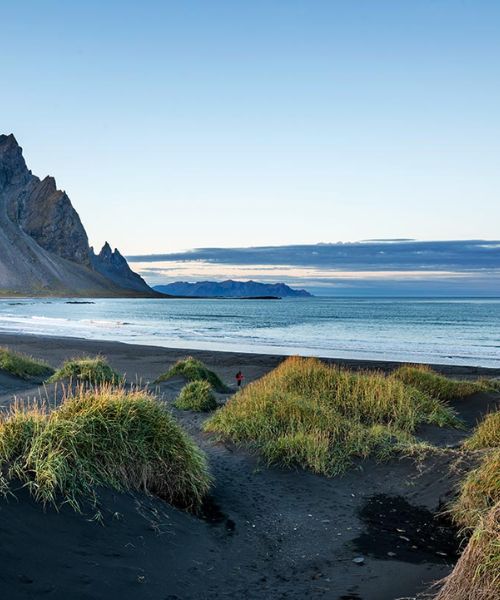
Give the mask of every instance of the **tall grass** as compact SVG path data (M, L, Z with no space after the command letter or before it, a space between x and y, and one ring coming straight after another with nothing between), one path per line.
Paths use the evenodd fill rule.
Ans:
M354 458L373 456L385 458L415 441L412 434L420 423L432 423L455 426L459 424L451 409L442 402L431 398L412 387L407 386L395 378L376 372L353 372L327 365L318 360L291 357L258 381L250 384L230 399L228 403L206 422L205 429L237 443L248 443L260 450L269 463L301 466L326 475L334 475L345 470Z
M477 426L468 440L464 442L463 447L467 450L483 450L479 466L467 474L461 484L458 497L451 507L452 516L459 526L470 530L475 527L491 508L500 501L500 412L498 411L486 416Z
M451 505L451 513L457 524L466 529L473 529L480 520L496 503L500 502L500 447L492 450L486 451L479 466L468 473L461 485L458 499Z
M500 410L487 415L479 425L475 429L470 437L464 444L464 447L469 450L474 450L488 448L500 447Z
M465 450L481 452L481 461L479 466L469 472L461 483L458 498L452 503L450 511L454 520L470 537L465 549L451 574L442 582L442 586L435 600L497 600L500 596L500 411L487 415L464 444Z
M393 377L406 384L412 386L431 397L441 400L446 401L463 398L485 389L485 381L481 384L476 382L455 380L448 378L437 373L429 367L425 365L404 365L393 372Z
M210 384L208 381L192 381L184 386L174 404L178 409L185 410L189 410L201 412L206 412L211 411L217 408L217 403Z
M199 506L209 487L210 480L205 457L162 405L144 391L128 391L108 386L87 390L82 388L68 398L57 408L50 412L40 405L17 404L0 421L0 486L6 494L17 481L27 486L36 501L58 505L65 502L80 511L81 501L96 501L96 489L102 485L120 490L143 490L155 494L180 507L193 509Z
M217 374L210 370L199 360L192 357L187 357L178 361L165 373L161 375L156 379L155 383L160 383L168 380L176 376L181 376L190 382L195 381L208 381L215 391L222 392L227 392L229 388L224 384Z
M0 347L0 369L5 371L10 374L23 379L44 379L50 375L55 371L48 364L42 361L23 354L12 351L4 347Z
M65 380L71 380L78 383L88 383L93 385L114 384L120 384L124 378L111 368L104 357L98 356L96 357L84 357L67 360L63 364L48 380L49 383Z
M435 600L498 600L500 596L500 502L498 502L480 519L465 549L451 574L445 580Z

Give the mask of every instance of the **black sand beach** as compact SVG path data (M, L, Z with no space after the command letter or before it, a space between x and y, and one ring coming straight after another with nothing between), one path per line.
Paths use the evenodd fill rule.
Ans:
M444 451L420 462L408 457L383 463L363 460L343 476L330 479L302 471L268 468L246 450L220 443L200 430L206 415L178 411L172 407L174 415L208 455L214 484L202 518L195 517L142 494L122 494L103 489L100 494L103 522L92 521L92 510L81 516L66 506L59 511L33 503L25 490L0 503L0 597L10 600L38 598L83 600L117 598L124 600L324 598L335 600L389 600L414 597L451 571L458 549L453 530L446 521L434 518L453 493L458 474L449 469L454 458ZM100 353L132 383L149 384L179 358L190 353L203 361L233 387L234 373L241 368L247 383L267 373L283 359L279 356L171 349L85 340L0 334L0 345L47 360L54 368L69 357ZM54 397L54 386L39 387L0 372L0 406L7 407L15 398ZM500 395L481 393L453 405L469 427L500 402ZM419 437L444 448L458 444L468 432L427 426L418 431ZM500 376L500 370L445 366L436 368L453 377ZM161 401L171 404L184 383L175 379L157 386L151 384ZM396 363L340 361L352 368L392 369ZM229 395L218 394L218 400L223 403Z

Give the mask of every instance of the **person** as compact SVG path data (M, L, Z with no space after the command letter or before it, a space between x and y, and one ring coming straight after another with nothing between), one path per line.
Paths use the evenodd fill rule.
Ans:
M235 376L236 378L237 386L240 387L244 378L243 374L242 373L240 369Z

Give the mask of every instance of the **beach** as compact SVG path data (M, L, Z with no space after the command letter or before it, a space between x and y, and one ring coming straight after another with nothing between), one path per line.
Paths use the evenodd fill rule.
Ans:
M446 452L418 460L409 457L380 462L371 459L360 461L342 476L328 478L297 469L287 470L266 465L247 449L221 442L200 430L206 414L175 410L171 405L185 382L177 378L158 385L150 383L178 359L191 354L213 369L234 389L234 374L241 368L247 384L275 368L284 357L262 354L185 350L81 339L0 334L0 345L43 359L55 367L70 357L101 354L107 357L111 366L126 376L128 384L149 385L160 401L168 404L179 422L207 454L214 484L202 515L194 516L140 493L120 493L107 489L99 491L102 521L91 520L92 512L81 515L64 505L60 511L35 503L24 489L1 503L0 590L10 600L45 597L51 598L94 599L117 597L126 599L317 598L379 600L413 597L450 572L459 552L450 524L434 520L452 494L459 474L449 469L453 459ZM7 407L15 398L58 397L57 385L40 386L0 373L0 406ZM498 405L499 395L484 392L452 404L469 427ZM426 425L418 433L419 438L443 447L456 446L468 433ZM436 370L458 378L500 375L499 369L443 365ZM395 363L359 361L341 361L351 368L391 370ZM222 405L232 392L216 396ZM426 530L427 543L420 541ZM429 542L437 530L442 532Z

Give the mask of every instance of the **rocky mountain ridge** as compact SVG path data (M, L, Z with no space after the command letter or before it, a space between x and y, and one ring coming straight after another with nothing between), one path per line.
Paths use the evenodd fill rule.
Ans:
M0 295L121 296L158 296L140 276L132 272L126 261L116 249L113 253L107 243L97 256L90 247L85 229L67 194L59 190L53 177L48 176L41 180L27 168L22 152L14 135L0 135Z

